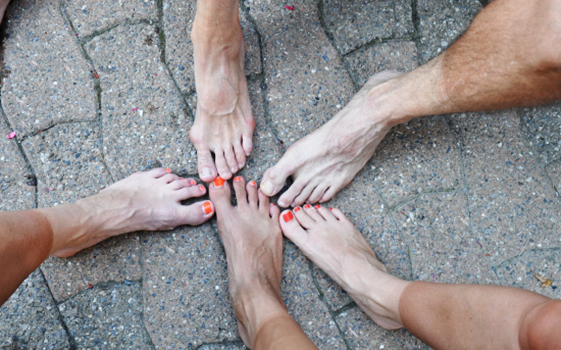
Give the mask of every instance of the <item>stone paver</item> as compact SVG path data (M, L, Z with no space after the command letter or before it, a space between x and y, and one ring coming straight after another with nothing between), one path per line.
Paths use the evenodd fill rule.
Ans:
M38 131L60 122L92 120L96 119L96 104L93 78L91 68L81 54L78 45L70 28L62 18L58 1L50 0L28 1L19 1L9 8L6 15L8 23L7 30L8 35L4 42L4 69L7 74L3 74L2 85L2 105L14 129L18 131L18 138Z
M142 321L142 294L140 284L131 282L124 284L100 285L86 291L59 305L59 309L78 348L83 349L152 349L151 345Z
M5 21L1 98L4 115L0 114L0 210L14 210L65 204L93 194L131 173L159 166L170 167L176 174L196 176L196 152L188 137L196 109L191 32L197 0L82 1L24 0L10 4ZM456 283L491 283L524 288L560 299L560 264L561 116L559 103L548 106L499 112L427 117L393 128L358 176L326 206L342 208L391 273L406 279ZM197 228L185 227L165 232L132 234L109 240L68 259L48 258L0 310L0 347L6 348L243 349L228 291L226 262L215 219ZM301 0L289 4L260 0L244 0L239 6L246 51L245 69L256 126L253 153L240 175L259 181L266 169L276 163L288 146L337 114L371 75L386 69L409 71L443 51L463 32L482 7L480 0L430 1L383 0L379 1ZM288 241L285 246L281 292L291 314L320 349L428 349L406 331L385 331L373 323L330 278ZM544 288L536 276L553 282ZM16 139L5 137L16 129Z
M0 309L0 349L22 349L26 348L41 349L68 349L70 346L64 325L60 321L60 316L56 305L50 294L45 281L37 269L22 284L6 303Z

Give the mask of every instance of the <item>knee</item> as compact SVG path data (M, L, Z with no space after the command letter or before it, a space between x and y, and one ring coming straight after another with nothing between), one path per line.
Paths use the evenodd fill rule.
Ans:
M524 350L556 350L561 349L561 334L560 330L561 320L561 300L556 300L539 305L529 312L523 321L519 338L521 347Z

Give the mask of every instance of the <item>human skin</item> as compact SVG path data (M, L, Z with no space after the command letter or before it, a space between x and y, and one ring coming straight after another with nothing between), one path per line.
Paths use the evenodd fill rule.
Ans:
M193 179L183 179L163 168L159 168L147 172L134 174L112 185L93 196L82 199L75 203L40 209L0 213L0 306L4 303L30 273L36 269L48 256L67 257L111 237L129 232L144 230L149 231L168 230L181 225L199 225L214 215L214 207L210 201L202 201L186 206L181 204L181 200L203 196L206 192L205 186L197 185Z
M370 317L378 325L387 329L396 329L404 327L417 337L434 349L493 349L530 350L561 349L561 333L558 328L561 323L561 302L522 289L489 285L444 284L424 282L409 282L391 275L377 259L373 250L361 234L340 210L306 204L303 208L297 207L292 211L283 211L280 222L284 235L296 244L304 254L341 286Z
M209 195L216 207L218 229L225 249L228 267L229 290L238 322L238 328L245 345L253 349L297 349L302 350L317 349L288 312L280 293L280 288L283 254L283 239L279 224L279 208L269 202L269 198L260 192L254 180L247 183L242 177L235 177L233 183L238 206L232 206L230 185L221 178L216 179L209 187Z
M483 111L542 104L561 99L561 4L561 0L526 1L522 0L495 0L482 10L462 37L436 58L406 74L395 72L382 72L372 77L343 110L317 130L293 144L275 166L267 170L261 182L261 190L268 195L275 195L282 189L288 176L295 180L288 190L280 196L278 204L283 207L327 201L349 183L371 157L379 143L393 126L422 116L474 111Z

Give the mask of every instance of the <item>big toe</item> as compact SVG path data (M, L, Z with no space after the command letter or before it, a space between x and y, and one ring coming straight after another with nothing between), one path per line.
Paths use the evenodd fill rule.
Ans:
M280 224L283 234L295 244L300 247L304 243L308 233L306 231L301 225L295 217L292 211L288 210L284 210L280 215Z
M197 151L198 159L198 169L199 175L202 181L207 182L213 181L217 175L217 171L210 151L206 149L202 149Z
M216 209L219 213L224 210L231 208L231 191L228 182L218 176L214 181L209 187L209 194L210 198Z
M212 217L215 211L213 205L211 201L202 201L186 206L181 206L180 213L179 215L183 218L183 224L194 226L200 225Z
M292 168L284 163L282 158L275 166L271 168L266 171L260 184L260 190L268 196L272 196L280 192L283 187L285 183L287 178L292 174Z

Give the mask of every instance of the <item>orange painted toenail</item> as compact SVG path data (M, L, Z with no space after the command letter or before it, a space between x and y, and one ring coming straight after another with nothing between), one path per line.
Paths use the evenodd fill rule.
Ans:
M305 209L309 209L310 207L310 205L309 204L305 204L304 207Z
M217 177L214 181L215 188L216 187L221 187L224 183L224 179L220 178L222 177Z
M283 218L285 222L291 222L289 221L293 220L293 216L292 212L288 211L290 212L287 212L287 213L283 215Z
M320 205L316 205L315 208L318 209L322 207Z
M294 210L294 212L297 212L302 209L300 207L296 207Z
M171 169L170 168L166 168L166 171L169 173L171 173Z
M184 178L180 178L180 180L184 180Z
M273 203L270 204L273 206L275 206L275 204Z
M328 208L331 210L333 210L333 208Z
M204 203L203 207L205 214L210 214L212 211L212 206L211 202L208 201Z
M191 180L191 184L194 185L196 185L196 181L195 180Z
M238 176L234 178L234 181L238 182L242 180L243 179L239 176Z
M205 187L202 185L199 186L199 187L202 192L205 192Z
M252 186L256 186L256 182L255 181L251 181L249 184Z

